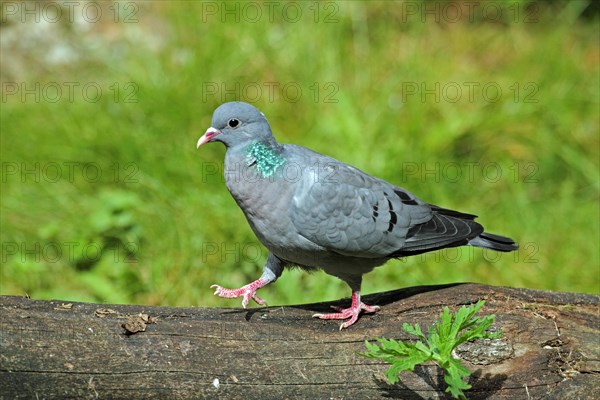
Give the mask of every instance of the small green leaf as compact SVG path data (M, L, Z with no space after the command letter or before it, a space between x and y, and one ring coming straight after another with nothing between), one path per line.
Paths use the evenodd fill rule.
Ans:
M403 323L403 330L408 333L416 336L425 341L426 341L426 338L421 329L420 325L418 324L411 325L407 323Z
M472 388L465 380L471 375L471 371L464 367L459 360L452 357L452 351L459 345L464 342L482 338L499 338L503 332L487 332L488 328L493 324L496 315L490 315L480 318L474 316L484 305L486 301L480 301L469 306L463 306L454 313L450 312L449 307L444 307L440 315L439 320L429 327L427 336L423 333L419 324L411 325L405 322L402 327L404 331L418 338L414 343L382 338L374 338L378 344L365 341L366 353L358 353L365 357L382 359L391 365L386 374L390 384L398 383L400 371L413 371L416 365L432 360L444 369L444 379L448 386L445 392L450 392L453 397L464 399L464 391Z
M447 368L445 368L444 380L449 385L445 392L449 392L456 398L460 398L465 397L463 391L471 388L471 386L462 379L464 379L471 375L471 371L470 371L459 362L461 361L454 359L450 359Z

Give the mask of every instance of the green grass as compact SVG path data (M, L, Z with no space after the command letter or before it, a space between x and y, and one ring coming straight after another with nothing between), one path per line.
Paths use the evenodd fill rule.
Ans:
M49 50L41 45L33 50L17 43L11 49L10 66L3 55L1 119L2 146L1 239L2 243L1 294L88 301L174 305L239 306L239 301L215 298L209 285L240 286L259 276L267 253L255 238L221 179L224 147L214 144L196 151L195 142L209 125L212 112L222 101L251 100L266 114L278 139L323 152L404 187L431 203L477 214L489 231L513 237L523 246L517 253L499 256L469 247L393 261L364 277L363 293L416 285L465 281L563 291L600 293L599 224L599 18L578 18L586 3L578 1L538 7L535 23L507 17L501 23L482 20L438 24L432 18L406 17L400 3L343 2L328 10L322 2L317 23L310 3L302 3L303 17L297 22L286 21L279 11L271 23L264 8L260 21L209 14L201 2L144 2L135 13L138 22L113 24L111 14L81 33L68 23L52 25L52 41L72 47L79 58L62 64L43 62ZM260 292L272 305L328 300L350 295L344 283L321 272L310 274L295 270L285 272L278 282ZM45 97L6 95L6 82L30 85L67 82L96 83L103 91L97 103L86 100L78 90L72 102L65 95L54 104ZM438 96L407 93L422 84L433 90L439 82ZM2 34L22 27L19 20L1 24ZM333 10L336 22L325 23L325 15ZM481 90L486 84L493 99L487 101ZM526 2L510 3L524 11ZM225 94L222 89L237 89L237 94ZM469 100L469 85L474 88L474 98ZM121 90L115 99L115 82Z

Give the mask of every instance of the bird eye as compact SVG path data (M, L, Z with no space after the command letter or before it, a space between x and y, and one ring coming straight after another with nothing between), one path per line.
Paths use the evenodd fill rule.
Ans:
M234 118L235 119L230 119L228 122L228 126L232 128L236 128L239 124L240 122L239 120Z

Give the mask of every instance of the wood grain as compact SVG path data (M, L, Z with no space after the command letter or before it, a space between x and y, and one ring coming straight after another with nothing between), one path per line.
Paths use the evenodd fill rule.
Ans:
M306 398L315 399L372 399L387 398L410 399L448 398L441 370L434 365L419 366L415 371L401 373L399 384L389 385L385 378L386 364L377 360L363 358L356 353L365 350L364 341L377 337L410 339L400 328L403 322L431 325L445 304L452 308L486 298L483 314L496 314L495 327L504 330L503 339L472 342L459 347L457 354L474 373L470 382L474 387L466 394L471 399L593 399L600 393L600 297L595 295L538 291L471 284L457 284L444 286L417 287L365 296L365 302L382 306L380 313L364 316L350 329L338 332L338 322L313 319L311 314L328 310L331 304L349 304L349 298L338 302L292 306L242 309L154 307L150 306L71 303L64 301L38 301L20 297L0 296L0 399L187 399L191 398L266 399Z

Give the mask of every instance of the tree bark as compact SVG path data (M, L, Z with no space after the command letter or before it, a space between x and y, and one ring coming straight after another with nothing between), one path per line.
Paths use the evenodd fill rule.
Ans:
M447 398L442 371L432 363L417 367L415 372L401 372L399 383L390 386L384 375L389 365L380 360L366 359L356 354L365 350L364 341L380 337L411 340L401 329L402 322L419 323L424 328L435 322L445 304L451 308L485 299L486 304L479 314L496 314L495 327L504 331L502 339L476 341L461 346L455 353L473 373L469 383L474 387L465 393L471 399L592 399L600 394L600 297L595 295L539 291L472 284L456 284L441 286L417 287L364 296L365 303L383 306L379 313L361 316L356 325L339 332L339 321L324 321L311 318L312 313L328 311L331 304L348 305L349 299L328 303L246 309L157 307L133 305L110 305L31 300L27 298L6 296L0 297L0 399L186 399L190 398L269 399L303 398L318 399L367 399L388 398L411 399Z

